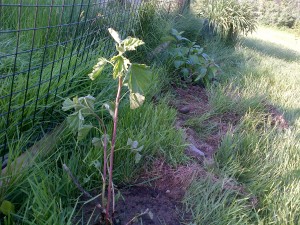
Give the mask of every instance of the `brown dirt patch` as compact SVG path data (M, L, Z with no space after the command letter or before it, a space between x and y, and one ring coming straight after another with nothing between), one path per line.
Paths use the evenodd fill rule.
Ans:
M271 118L271 125L275 125L279 127L281 129L286 129L290 126L289 125L286 119L285 119L283 114L279 112L280 111L273 106L269 104L267 104L267 108Z
M211 106L209 105L209 101L208 96L205 89L199 86L190 86L187 88L178 88L174 87L176 94L176 99L171 102L171 105L178 110L178 114L177 127L185 130L187 142L193 145L202 152L204 153L205 157L211 159L216 151L220 143L221 139L226 133L230 129L231 125L235 125L240 120L240 116L236 114L230 112L220 115L211 115L208 121L204 122L204 125L210 123L215 129L204 139L200 139L196 131L189 127L184 124L188 119L205 114L211 112ZM187 149L187 154L191 156L198 157Z
M138 217L136 221L129 224L137 225L141 224L148 225L162 225L166 224L173 225L180 225L182 221L180 210L182 204L170 197L166 192L150 186L140 185L142 186L133 186L119 190L120 194L116 204L116 209L114 217L114 225L125 225L136 216L148 210L151 215L147 214ZM81 224L100 225L101 211L95 206L101 199L97 199L92 201L83 197L82 200L84 202L78 211L82 213L74 219L74 224Z
M151 168L143 172L140 178L141 181L149 180L149 185L160 191L164 192L169 197L177 202L181 201L186 191L186 190L194 179L201 176L205 176L206 172L205 171L200 164L196 163L192 163L187 165L180 165L176 167L173 167L167 163L163 160L155 160Z

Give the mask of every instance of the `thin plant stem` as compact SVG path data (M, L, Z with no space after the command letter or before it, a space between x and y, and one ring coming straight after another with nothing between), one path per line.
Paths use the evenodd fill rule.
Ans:
M106 215L106 219L108 222L110 211L110 206L112 191L112 186L113 170L114 152L116 140L117 129L118 115L118 111L120 99L122 84L122 78L123 77L119 76L118 81L118 87L117 94L115 102L115 108L113 122L113 129L111 147L110 159L109 170L109 174L108 193L107 202Z
M102 127L104 135L103 146L104 150L103 151L103 158L104 156L103 163L103 173L102 180L103 178L102 191L102 205L106 204L105 203L105 194L106 186L107 168L107 131L105 126L103 122L99 116L97 114L93 113L98 121L100 127Z

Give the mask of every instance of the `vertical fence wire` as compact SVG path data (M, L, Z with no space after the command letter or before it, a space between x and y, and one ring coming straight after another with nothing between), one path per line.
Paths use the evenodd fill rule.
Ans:
M99 55L110 56L112 43L108 35L107 28L112 27L121 32L122 36L128 35L137 23L139 7L143 4L143 0L130 0L126 1L114 0L0 0L0 158L7 153L10 146L14 146L19 141L21 137L26 136L26 143L32 143L49 127L53 127L59 116L56 112L60 108L61 100L69 94L77 77L84 73L87 74L87 69L92 67L91 61L95 60ZM163 7L166 11L171 11L180 5L182 0L156 1L158 7Z

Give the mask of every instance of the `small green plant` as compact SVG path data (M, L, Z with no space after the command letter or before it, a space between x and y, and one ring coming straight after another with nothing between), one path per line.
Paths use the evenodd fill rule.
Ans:
M169 40L173 40L170 46L170 54L172 58L174 67L175 73L180 75L181 80L187 83L195 83L199 82L206 86L210 83L216 81L217 74L221 72L219 67L207 54L203 52L203 48L186 38L182 36L183 32L179 32L175 29L172 29L171 32L172 38Z
M144 92L149 86L151 82L151 71L147 65L131 63L129 59L124 56L127 51L134 51L139 46L145 44L142 40L131 37L122 40L118 32L109 27L109 31L116 44L116 50L118 54L109 59L101 57L93 68L93 71L89 74L90 80L96 80L108 64L112 67L112 77L118 82L116 98L114 102L105 103L103 106L110 114L113 120L113 126L111 138L109 136L105 125L102 119L96 112L95 105L95 98L89 95L84 97L69 99L65 99L62 110L66 111L72 109L76 111L68 116L67 120L72 131L77 134L77 140L83 140L92 128L100 134L91 140L95 148L103 149L103 163L101 175L102 179L102 223L108 224L112 224L115 202L114 195L113 178L114 156L117 134L118 111L121 98L122 87L125 86L129 89L129 97L131 110L137 108L145 101ZM127 144L131 147L131 152L135 154L135 163L139 162L142 156L141 152L144 146L138 147L138 142L129 139ZM86 122L89 117L95 119L98 123L96 127L93 123L93 120ZM101 167L98 162L97 167ZM110 146L110 152L108 149Z

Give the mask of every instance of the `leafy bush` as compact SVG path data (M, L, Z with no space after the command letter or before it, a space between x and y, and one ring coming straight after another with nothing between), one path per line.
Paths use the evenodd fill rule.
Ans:
M293 1L283 1L279 3L272 1L264 1L260 9L260 14L259 18L262 23L268 25L274 25L280 27L287 27L291 28L295 25L296 19L296 13L294 5L295 6Z
M238 35L243 34L247 35L247 34L252 32L256 29L257 23L253 8L249 3L245 2L240 2L236 0L201 0L202 7L200 7L198 13L200 17L208 18L209 25L220 38L228 43L231 43L237 40Z
M171 39L170 49L169 53L172 58L173 64L172 71L175 71L184 82L191 83L191 82L198 83L198 82L206 86L211 82L215 81L216 76L220 71L219 67L208 55L203 52L203 48L186 38L182 36L182 32L172 29L171 34L172 35Z

